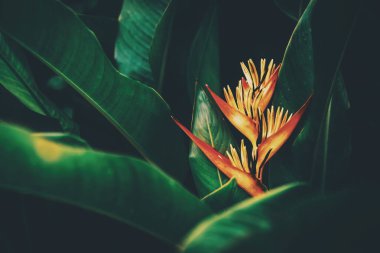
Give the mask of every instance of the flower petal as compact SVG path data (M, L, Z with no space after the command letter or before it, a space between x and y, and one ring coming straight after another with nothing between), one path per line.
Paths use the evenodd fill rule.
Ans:
M228 104L211 90L207 84L206 83L206 87L222 112L225 116L232 124L236 128L245 136L250 140L252 144L256 145L256 142L258 135L257 125L255 121L250 118L234 108Z
M279 64L272 74L268 81L262 84L263 87L262 90L261 98L258 106L261 111L263 112L266 108L270 101L273 95L276 85L278 77L281 64Z
M229 159L217 151L211 146L194 135L188 129L175 119L173 118L174 121L185 133L201 150L212 163L225 175L230 178L235 177L237 182L239 186L252 196L256 196L261 194L264 192L264 188L255 178L251 176L251 174L245 172L233 166Z
M302 107L293 115L289 121L285 124L275 133L268 138L263 141L258 147L258 157L256 165L256 174L258 179L262 179L262 174L263 168L266 162L277 152L290 136L296 127L306 109L310 103L312 96L310 96Z

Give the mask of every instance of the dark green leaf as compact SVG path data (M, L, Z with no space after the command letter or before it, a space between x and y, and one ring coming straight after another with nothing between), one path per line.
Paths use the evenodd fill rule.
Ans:
M155 167L143 161L134 158L97 152L87 149L58 144L37 136L32 135L26 131L4 124L0 124L0 152L1 156L0 181L0 186L9 189L24 193L32 194L36 196L71 204L100 213L129 224L170 242L177 243L188 230L197 222L210 213L208 208L179 184Z
M7 33L62 77L90 103L100 112L130 141L143 156L178 178L182 178L187 166L185 151L180 140L179 130L175 127L170 118L170 109L163 99L152 89L140 83L126 77L115 70L103 52L95 37L80 20L78 16L59 2L46 0L29 1L25 0L0 0L0 29ZM24 24L28 24L27 30Z
M157 88L156 82L154 81L151 69L149 63L149 55L156 29L161 19L172 0L147 0L143 1L133 0L125 0L119 17L119 33L116 41L115 56L120 72L134 79L142 81L151 85L155 88ZM167 42L170 39L166 38Z
M190 50L187 68L187 88L191 98L194 98L194 84L198 83L202 85L207 84L217 93L221 92L220 69L219 35L219 25L218 27L219 19L218 2L211 0L205 8L207 10L192 43Z
M234 204L247 198L249 198L249 195L242 191L241 190L237 184L236 180L237 179L233 178L219 188L204 197L202 200L203 201L211 207L214 211L218 212L223 210Z
M238 252L242 253L255 252L348 252L367 251L378 244L375 230L380 221L378 217L379 207L373 200L377 195L367 191L342 192L329 196L322 196L311 192L309 188L298 184L291 184L271 191L261 197L245 201L231 208L220 215L207 219L195 228L184 243L183 251L187 253L220 252L226 253Z
M160 91L163 89L163 85L167 63L172 31L173 21L174 19L177 1L171 2L166 9L157 25L151 44L149 55L149 61L152 74L155 81L155 86L158 91Z
M74 123L62 112L46 97L40 92L36 84L25 60L18 48L5 38L3 34L0 33L0 84L10 92L22 103L31 110L37 113L51 117L59 120L63 129L70 131L74 131L75 129Z
M270 232L274 231L275 221L277 221L277 216L284 215L288 215L293 216L290 212L293 207L310 196L309 188L302 184L290 184L271 191L261 197L250 199L234 206L223 213L208 219L204 221L191 232L184 243L184 252L237 252L236 249L246 245L248 240L250 247L244 248L246 253L259 249L264 250L259 247L267 243L266 248L275 247L277 242L269 242L268 240L261 242L259 238L262 239L263 235L270 235Z
M298 135L294 135L292 139L288 141L288 147L274 157L269 166L269 183L271 187L283 184L287 182L312 179L313 183L320 186L324 180L321 173L329 168L333 170L340 160L347 157L347 152L341 152L349 147L348 142L339 142L343 139L349 140L345 127L337 123L333 127L330 119L344 117L348 106L333 107L336 109L331 110L329 105L340 104L348 105L341 95L346 93L343 83L338 79L342 58L352 30L356 11L359 7L358 1L352 0L348 1L338 0L331 1L321 0L312 0L300 19L292 36L286 51L274 99L274 104L283 106L294 113L306 100L313 93L313 99L311 105L300 124L302 129ZM338 137L328 133L340 131L337 127L345 128Z
M311 0L274 0L275 4L288 16L293 19L297 21L301 16L306 7L310 1Z

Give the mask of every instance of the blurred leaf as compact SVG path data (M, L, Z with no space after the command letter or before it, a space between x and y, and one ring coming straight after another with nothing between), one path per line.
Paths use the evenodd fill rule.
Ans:
M194 224L210 213L209 209L179 184L155 167L138 159L98 152L86 149L59 144L31 134L24 130L4 124L0 124L0 150L2 165L0 169L0 186L8 189L74 205L96 212L127 223L172 243L176 244Z
M308 180L312 177L313 184L322 187L324 177L328 174L327 170L337 170L337 165L342 167L339 171L344 171L344 165L337 162L347 158L349 153L341 151L349 149L349 134L343 120L348 104L344 83L338 78L342 59L354 24L355 14L359 4L354 0L347 1L339 0L330 1L322 0L312 0L300 19L288 45L284 58L274 99L274 104L282 106L294 112L303 104L307 97L313 94L313 99L310 107L304 117L304 122L299 125L303 127L298 136L294 135L285 148L269 163L269 185L273 187L289 182L303 180ZM341 122L332 123L331 118L342 118ZM332 110L329 105L342 104L345 106L336 107ZM339 137L329 133L340 131Z
M223 210L242 200L249 198L250 196L241 190L237 184L236 180L235 178L231 178L230 180L219 188L205 196L202 200L204 202L210 206L214 211L218 212Z
M119 18L119 33L116 41L115 56L120 72L132 78L149 84L160 92L160 88L154 80L149 62L150 51L153 41L156 29L166 10L170 4L172 0L147 0L143 1L129 0L124 0L123 6ZM169 41L168 37L165 41Z
M307 6L310 1L311 0L274 0L275 4L288 16L293 19L297 21L301 16Z
M378 244L375 234L380 220L378 216L379 208L373 201L377 195L371 193L365 197L365 191L345 192L329 196L313 194L308 187L298 184L290 184L271 191L261 197L245 201L233 207L221 214L205 220L190 233L183 246L183 252L190 253L217 252L238 252L242 253L249 252L354 252L362 251L366 252Z
M75 125L67 115L59 110L48 98L41 93L36 84L25 60L21 52L17 49L16 45L12 45L12 43L4 37L4 35L0 33L0 84L10 92L24 105L31 110L42 115L45 115L57 119L60 123L63 130L71 131L75 131Z
M215 110L205 92L201 87L197 86L197 97L194 106L192 128L193 134L199 138L212 146L221 153L224 154L231 144L235 146L235 141L226 123L219 112ZM196 187L200 196L204 196L217 189L229 180L222 174L209 160L197 146L192 142L189 156L190 164Z
M71 134L55 132L49 132L47 133L33 133L32 136L34 137L43 138L50 141L60 144L67 145L72 147L85 148L90 148L90 147L86 141L82 139L78 136Z
M7 33L23 46L60 75L94 107L101 113L129 140L144 157L178 178L182 178L187 166L185 150L181 142L181 136L169 117L170 109L164 100L152 89L140 83L125 77L115 70L103 52L95 37L72 11L59 2L46 0L29 1L25 0L0 0L0 28Z

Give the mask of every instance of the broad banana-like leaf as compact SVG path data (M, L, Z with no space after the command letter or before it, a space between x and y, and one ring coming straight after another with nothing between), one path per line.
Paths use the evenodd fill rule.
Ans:
M270 162L269 175L269 186L274 187L291 181L306 180L312 180L315 185L323 187L327 170L345 170L339 168L338 161L347 159L350 147L348 129L345 125L345 120L339 121L332 121L333 118L345 118L349 104L347 98L344 84L340 75L340 66L353 26L357 10L361 4L354 0L347 1L337 0L332 1L320 0L312 0L298 22L285 53L277 87L272 104L283 106L293 112L302 105L307 97L313 94L313 98L310 107L304 118L301 131L290 140L285 148ZM334 135L339 132L339 136Z
M98 152L87 148L57 143L37 135L32 134L22 129L1 123L0 128L0 157L1 161L0 174L0 187L56 201L67 203L99 213L126 223L173 244L178 243L185 234L199 221L210 213L209 208L175 181L156 167L135 158ZM171 210L166 212L162 210Z
M0 29L6 33L62 77L124 135L147 160L155 164L177 178L182 178L187 167L186 154L179 131L171 121L169 107L156 91L149 87L120 74L112 65L104 53L94 34L87 29L80 19L73 11L57 1L43 0L30 1L24 0L0 0ZM28 24L27 29L24 24Z

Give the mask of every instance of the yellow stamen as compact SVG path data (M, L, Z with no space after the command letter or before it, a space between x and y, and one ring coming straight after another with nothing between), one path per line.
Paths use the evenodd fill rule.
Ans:
M233 166L239 169L248 173L250 173L250 171L248 155L246 147L244 143L244 140L241 140L240 151L240 157L237 150L231 145L230 146L230 151L226 151L226 153L231 162Z

